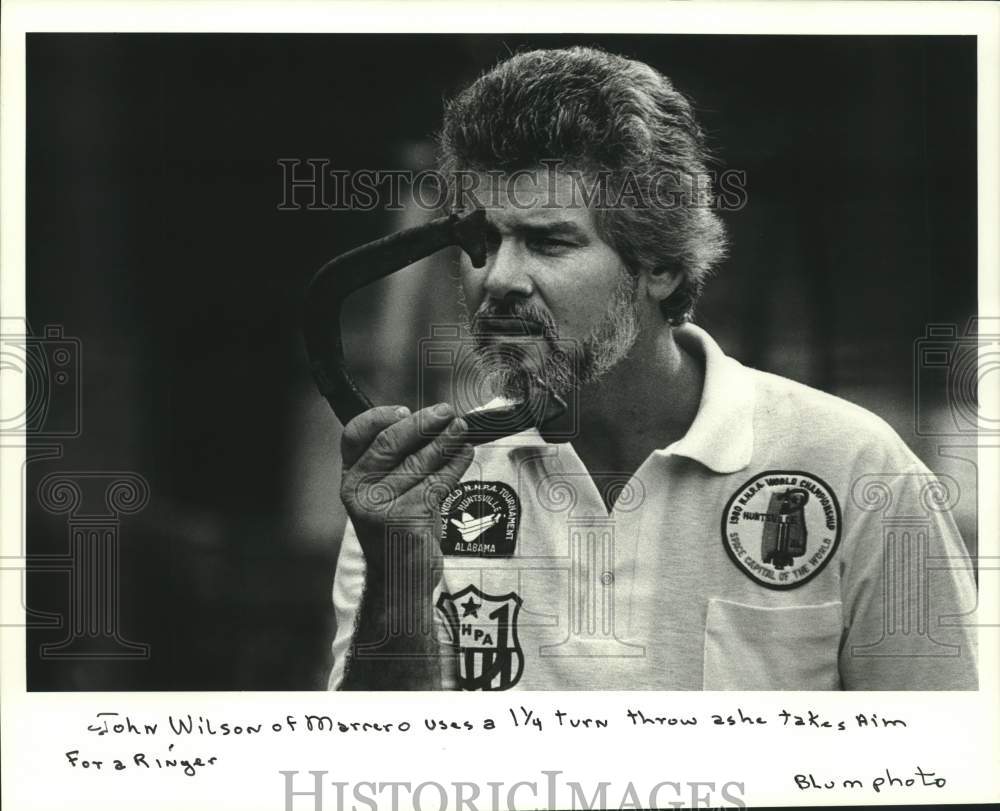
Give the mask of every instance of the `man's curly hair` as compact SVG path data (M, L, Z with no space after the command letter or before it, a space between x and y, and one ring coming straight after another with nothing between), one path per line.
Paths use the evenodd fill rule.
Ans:
M452 180L459 171L511 171L540 167L551 160L592 177L604 175L610 195L621 194L629 184L643 192L638 196L618 196L621 205L600 205L595 208L598 233L622 256L630 272L637 274L642 269L682 273L682 284L660 305L664 315L672 325L688 321L710 271L725 253L725 229L715 212L701 202L709 191L706 164L709 158L702 130L695 119L691 103L665 77L646 64L590 47L521 52L493 67L447 103L439 142L442 172ZM655 204L672 196L684 202L678 205Z

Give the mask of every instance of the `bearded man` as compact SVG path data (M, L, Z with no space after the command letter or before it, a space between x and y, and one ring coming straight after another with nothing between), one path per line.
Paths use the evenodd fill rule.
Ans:
M505 400L531 402L541 385L570 403L560 420L474 449L463 440L467 426L447 403L411 415L405 408L381 407L365 412L344 427L342 495L350 519L339 556L333 594L338 620L331 689L975 689L975 642L965 615L977 601L964 546L947 509L924 509L939 484L883 420L843 400L737 363L691 320L694 303L724 248L723 226L705 199L706 157L703 137L687 99L649 65L589 48L518 53L478 79L448 105L440 138L444 171L460 190L455 205L467 206L466 189L487 212L488 256L482 269L463 258L460 280L479 368ZM872 503L876 495L891 499L899 515L926 515L923 532L891 536ZM928 558L951 559L949 566L927 571Z

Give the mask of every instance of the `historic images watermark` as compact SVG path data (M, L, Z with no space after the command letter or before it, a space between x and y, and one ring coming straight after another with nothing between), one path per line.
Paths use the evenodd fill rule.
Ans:
M79 338L66 334L62 325L50 324L40 333L33 332L26 321L20 318L3 318L0 322L0 368L5 380L15 380L23 386L25 395L23 408L5 397L0 415L0 439L5 446L22 445L29 438L35 443L56 443L80 436L82 429L81 393L82 345Z
M677 210L695 207L726 211L739 211L748 203L747 176L744 170L730 169L693 174L664 169L649 176L632 172L614 173L609 170L582 171L557 160L542 160L538 169L473 171L459 170L447 174L434 169L401 169L363 168L355 170L337 169L328 158L278 158L281 179L279 211L398 211L411 208L428 211L451 210L494 209L508 204L518 209L586 206L595 210L650 209ZM549 193L540 197L521 193L525 186L547 188ZM569 179L568 197L565 188L555 186L559 174Z
M121 518L141 512L149 504L150 486L144 477L132 471L96 470L65 470L48 473L29 493L27 470L29 464L61 458L65 446L83 434L82 382L83 376L83 342L60 324L47 324L39 333L32 330L24 318L3 318L0 324L0 369L5 383L24 388L24 405L5 397L0 415L0 449L25 449L21 475L22 503L35 499L45 513L67 517L67 550L60 554L33 554L26 546L28 529L23 515L21 555L0 557L0 571L20 574L22 617L0 617L0 626L63 629L63 639L41 645L39 656L43 659L100 660L150 658L150 645L126 639L121 630L120 601ZM28 572L58 575L66 581L70 595L65 615L43 610L28 604L26 582Z
M995 438L1000 432L1000 416L981 394L1000 371L1000 318L977 316L969 319L963 328L956 324L928 324L924 335L914 342L913 402L915 431L918 435L953 440L958 438L975 445L978 438ZM934 407L943 400L948 407L943 410Z
M716 807L744 808L745 783L741 782L663 780L656 782L618 782L595 778L579 781L564 778L562 770L542 770L537 775L516 782L492 781L481 783L469 781L441 782L429 779L420 782L375 780L345 781L328 778L328 771L313 770L301 775L295 770L281 770L286 811L346 811L365 808L407 809L411 811L441 811L452 808L474 811L512 811L522 808L587 810L591 809Z

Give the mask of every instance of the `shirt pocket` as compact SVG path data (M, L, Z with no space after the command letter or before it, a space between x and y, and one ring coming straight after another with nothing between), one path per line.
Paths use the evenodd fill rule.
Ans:
M708 605L704 643L703 688L708 690L839 690L838 654L842 633L842 603L838 601L813 606L759 607L711 598Z

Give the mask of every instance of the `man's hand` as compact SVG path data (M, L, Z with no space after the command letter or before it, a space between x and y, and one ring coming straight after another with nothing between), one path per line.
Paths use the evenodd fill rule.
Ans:
M403 407L377 407L360 414L345 427L342 442L343 471L341 497L356 531L366 559L369 584L373 576L385 573L389 555L395 559L392 565L410 565L429 578L434 567L429 565L438 559L436 532L441 499L456 485L471 463L474 453L471 446L462 442L467 427L463 419L456 418L451 405L443 403L411 414ZM415 548L387 550L386 523L390 518L414 530ZM433 582L422 582L429 600Z
M342 443L343 470L341 494L366 560L366 583L355 628L354 643L341 689L441 689L444 670L454 668L450 654L439 649L434 626L433 590L440 575L438 538L440 502L467 470L475 452L462 438L467 426L446 403L411 414L405 408L377 407L363 413L346 425ZM386 529L391 518L392 532Z

